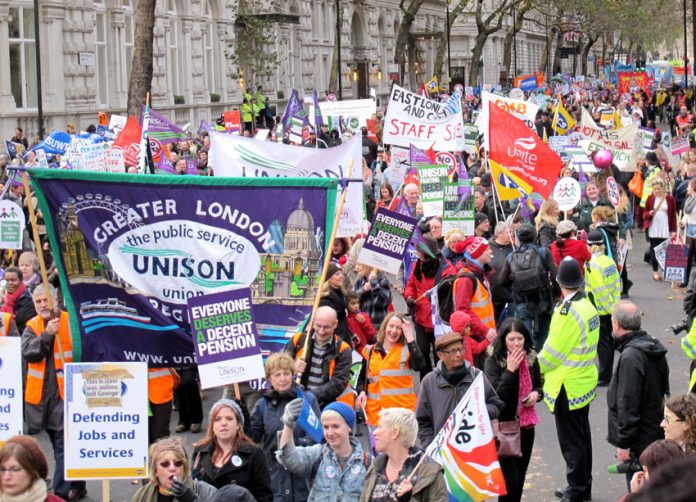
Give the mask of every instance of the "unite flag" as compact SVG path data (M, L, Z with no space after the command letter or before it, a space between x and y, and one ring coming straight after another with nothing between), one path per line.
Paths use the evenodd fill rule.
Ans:
M492 428L485 404L485 393L482 373L480 371L471 386L454 410L428 448L424 452L443 467L449 495L449 502L478 502L506 493L505 483L498 459Z

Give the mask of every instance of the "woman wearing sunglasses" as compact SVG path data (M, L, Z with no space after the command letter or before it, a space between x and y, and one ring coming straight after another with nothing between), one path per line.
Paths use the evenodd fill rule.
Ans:
M133 497L132 502L213 502L217 489L206 482L192 479L190 467L186 453L180 440L174 437L160 439L151 445L149 451L150 468L149 473L149 482L140 488Z
M244 432L244 418L241 408L235 401L227 399L219 399L212 407L209 413L209 423L206 437L195 445L192 470L194 478L202 480L218 488L231 484L246 488L258 502L272 502L273 496L270 474L263 451Z

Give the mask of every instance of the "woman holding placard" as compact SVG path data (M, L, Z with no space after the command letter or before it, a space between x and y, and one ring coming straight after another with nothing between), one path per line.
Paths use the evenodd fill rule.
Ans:
M46 479L48 475L48 461L38 442L29 436L14 436L6 441L0 451L0 501L35 502L63 502L63 499L53 494L48 494Z
M644 228L648 233L650 245L650 259L653 272L653 278L656 282L661 280L658 270L658 263L654 248L667 239L675 237L677 228L676 221L676 206L674 198L670 195L666 193L665 182L663 178L655 176L652 181L652 186L653 192L647 199L643 212Z

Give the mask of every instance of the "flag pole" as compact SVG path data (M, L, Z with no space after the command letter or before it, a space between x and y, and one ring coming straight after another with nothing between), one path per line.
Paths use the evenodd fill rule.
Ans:
M560 110L560 94L558 94L557 97L557 101L552 128L553 131L556 132L558 117Z
M301 359L306 362L307 360L307 351L315 314L319 306L321 298L321 290L322 286L325 281L328 267L331 262L331 252L330 247L335 239L341 216L348 190L349 183L347 181L343 188L336 208L330 236L327 242L322 270L318 285L317 292L312 309L309 320L305 329L306 333L303 349L303 354ZM351 157L348 164L346 178L348 181L352 175L354 165L354 161ZM299 383L302 374L298 374L297 381Z
M497 189L495 181L490 164L490 158L487 158L486 161L488 169L487 170L491 175L491 184L493 189L492 192L494 200L494 208L496 204L496 199L502 214L504 217L505 213L504 208ZM496 220L496 224L498 223L498 219L497 208L495 213Z

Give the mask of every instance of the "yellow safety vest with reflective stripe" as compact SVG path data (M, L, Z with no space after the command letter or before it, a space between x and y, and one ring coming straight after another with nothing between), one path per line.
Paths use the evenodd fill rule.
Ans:
M593 256L585 266L585 291L588 295L591 293L595 307L600 315L609 315L616 303L620 300L621 292L621 279L615 261L605 254Z
M46 364L46 359L33 363L27 363L27 374L25 390L25 401L30 404L38 405L42 402ZM62 311L60 316L58 333L57 335L60 339L63 356L65 363L69 363L73 361L72 352L72 343L70 334L68 314L67 312ZM61 399L64 399L64 369L59 350L57 341L55 339L53 345L55 374ZM45 329L45 323L43 318L38 315L27 322L27 326L31 328L36 336L41 336Z
M415 411L417 395L413 375L409 365L410 353L406 344L396 344L384 357L380 351L375 351L373 345L363 348L362 353L367 365L367 397L366 412L369 425L376 426L379 419L379 413L383 408L400 407Z
M681 342L681 346L686 356L693 360L696 360L696 319L692 324L690 330L686 336L682 338ZM692 372L689 384L689 391L694 388L694 385L696 385L696 369Z
M551 412L555 411L556 400L563 386L567 395L570 410L578 409L588 405L594 399L598 376L598 372L595 362L599 332L599 316L597 310L581 291L568 301L562 302L555 308L549 330L549 335L538 357L541 371L544 376L544 399Z
M640 203L640 207L643 208L646 206L647 199L653 192L652 183L656 176L661 171L660 167L656 166L652 166L648 168L647 174L644 181L643 190L641 197Z

